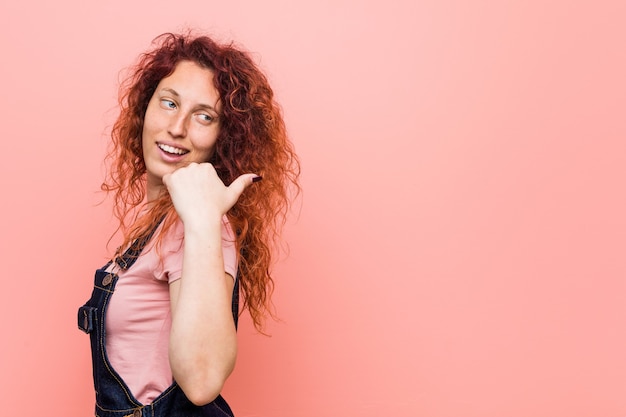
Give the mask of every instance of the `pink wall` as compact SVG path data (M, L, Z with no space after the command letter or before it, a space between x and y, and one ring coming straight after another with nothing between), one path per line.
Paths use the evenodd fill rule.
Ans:
M112 228L107 206L97 206L106 131L114 115L117 73L158 33L188 25L204 28L226 39L235 38L255 52L272 79L302 161L304 194L299 218L288 225L289 257L277 267L276 305L284 321L270 325L271 339L253 334L247 317L241 326L239 364L225 391L238 417L395 416L458 417L626 417L626 193L626 81L626 9L624 1L340 0L301 3L294 1L82 1L31 2L3 1L0 7L3 155L0 172L3 281L0 293L0 402L3 415L91 416L93 403L87 338L75 328L75 310L89 294L93 269L104 261L106 240Z

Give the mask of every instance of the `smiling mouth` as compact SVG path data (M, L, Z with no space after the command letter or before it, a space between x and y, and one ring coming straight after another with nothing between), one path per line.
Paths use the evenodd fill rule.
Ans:
M183 155L189 152L189 151L179 148L178 148L168 145L158 143L157 145L159 149L169 154L178 155Z

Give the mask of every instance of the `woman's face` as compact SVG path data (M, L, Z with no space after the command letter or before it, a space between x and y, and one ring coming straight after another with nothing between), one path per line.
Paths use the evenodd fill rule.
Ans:
M155 198L163 186L162 179L164 175L192 162L207 162L212 154L219 130L219 95L213 84L213 72L190 61L180 61L172 74L162 79L150 100L146 111L142 135L143 155L147 171L147 190L149 199Z

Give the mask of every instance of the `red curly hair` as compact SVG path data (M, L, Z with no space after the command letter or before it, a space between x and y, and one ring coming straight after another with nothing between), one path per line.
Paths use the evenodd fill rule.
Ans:
M114 195L114 214L118 220L123 242L116 255L135 240L145 236L164 218L161 233L155 237L158 244L164 234L178 219L167 192L151 203L146 203L146 167L143 159L142 134L145 113L149 102L161 79L171 74L180 61L191 61L214 72L214 84L221 99L220 129L210 162L226 185L243 173L256 173L264 179L253 187L248 187L227 215L236 235L239 254L239 270L238 277L243 298L242 310L247 308L258 331L262 331L264 319L268 313L273 317L270 299L274 286L270 271L273 250L278 249L277 242L293 197L300 191L298 181L300 166L292 144L288 139L281 109L265 76L257 67L248 54L229 44L219 44L207 36L167 33L155 38L153 50L141 55L125 81L121 84L119 97L120 113L112 129L112 146L107 156L109 171L101 189Z

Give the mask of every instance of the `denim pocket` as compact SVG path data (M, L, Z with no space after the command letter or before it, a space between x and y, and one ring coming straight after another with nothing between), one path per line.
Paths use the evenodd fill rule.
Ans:
M78 311L78 328L88 334L94 329L94 323L96 315L97 309L96 307L92 307L85 305L80 307Z

